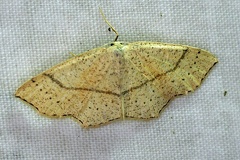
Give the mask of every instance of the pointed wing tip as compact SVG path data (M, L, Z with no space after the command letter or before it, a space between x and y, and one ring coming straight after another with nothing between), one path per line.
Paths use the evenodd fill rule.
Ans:
M22 85L16 90L14 94L15 96L16 97L21 98L22 93L25 91L26 86L25 85L28 81Z
M22 98L20 97L21 93L20 95L21 89L21 87L19 88L15 91L14 96L17 98Z
M215 61L214 65L215 64L219 62L218 58L214 55L212 53L212 55L214 59L214 63Z

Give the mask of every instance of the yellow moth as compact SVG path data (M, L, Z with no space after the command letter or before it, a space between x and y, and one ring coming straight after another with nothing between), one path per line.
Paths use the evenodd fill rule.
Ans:
M184 95L195 90L199 86L206 75L209 71L217 62L217 58L205 50L184 45L170 44L158 42L147 42L143 41L137 42L117 42L118 33L106 19L102 12L101 12L105 21L117 35L114 42L105 45L88 51L74 57L49 69L27 81L16 91L15 95L35 107L41 113L50 116L59 117L68 116L76 118L81 123L83 127L97 126L113 120L126 118L147 119L158 117L159 114L172 98L179 95Z

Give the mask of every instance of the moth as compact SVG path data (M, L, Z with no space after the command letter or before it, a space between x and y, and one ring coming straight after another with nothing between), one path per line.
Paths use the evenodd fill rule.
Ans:
M83 127L97 126L118 119L132 118L137 119L144 119L157 118L159 114L172 98L181 95L185 95L189 92L193 92L200 84L209 71L218 61L216 57L209 52L205 50L185 45L172 44L157 42L148 42L144 41L136 42L117 42L118 33L107 20L101 10L101 13L105 21L116 34L114 42L105 45L85 52L75 56L66 61L55 66L32 78L26 82L16 91L15 95L35 107L41 113L53 117L60 117L69 116L77 119Z

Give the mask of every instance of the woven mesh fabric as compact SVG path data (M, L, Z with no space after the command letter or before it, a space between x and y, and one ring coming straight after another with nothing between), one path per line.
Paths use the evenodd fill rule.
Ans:
M102 160L121 159L163 159L167 160L174 159L223 159L240 159L240 62L240 14L239 10L240 0L204 0L200 1L182 0L154 0L150 1L132 0L108 0L104 1L86 0L81 1L73 0L38 1L18 0L0 0L0 7L0 107L0 159L98 159ZM168 106L158 119L147 121L138 121L130 120L113 122L108 125L92 129L82 129L78 123L69 118L61 119L52 119L39 115L33 108L14 97L15 90L25 81L47 69L69 58L69 52L80 53L113 41L115 37L114 33L108 31L108 27L101 17L98 7L102 8L106 16L120 34L119 41L157 41L181 44L197 47L208 50L219 58L219 62L211 71L200 87L194 93L174 99ZM222 94L227 90L227 96Z

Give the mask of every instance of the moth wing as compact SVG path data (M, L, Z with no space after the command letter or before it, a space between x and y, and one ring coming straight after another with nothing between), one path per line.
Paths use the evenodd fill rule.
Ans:
M124 96L125 116L135 118L144 118L142 119L158 117L160 112L173 97L180 95L186 94L195 90L201 83L201 82L208 72L218 60L212 54L207 51L188 46L179 45L148 42L137 42L131 44L128 51L125 55L125 61L129 61L134 67L137 74L142 74L145 78L140 82L136 76L136 81L127 83L125 82L129 89ZM124 75L128 77L132 75ZM136 74L132 74L133 77Z
M97 48L84 53L56 66L51 68L28 81L24 84L16 91L15 95L19 97L33 106L41 113L50 116L60 117L65 116L71 116L79 120L84 127L95 126L121 117L120 99L118 95L120 93L119 84L119 64L115 62L119 60L105 48Z

